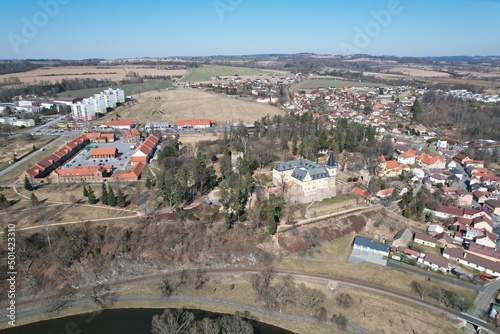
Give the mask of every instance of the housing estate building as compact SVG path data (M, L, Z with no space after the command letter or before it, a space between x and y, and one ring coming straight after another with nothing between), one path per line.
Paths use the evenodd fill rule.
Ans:
M286 194L292 201L304 203L314 201L319 201L336 196L336 181L337 165L335 161L333 152L331 152L326 165L316 163L304 158L280 163L273 168L273 184L278 187L284 187Z

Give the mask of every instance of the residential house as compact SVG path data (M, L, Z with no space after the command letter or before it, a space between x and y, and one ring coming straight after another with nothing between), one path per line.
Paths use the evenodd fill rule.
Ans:
M414 151L416 150L410 149L409 150L401 154L397 157L397 162L400 164L405 164L410 165L415 164L416 154L418 152Z
M423 166L430 168L442 169L446 168L446 163L445 159L440 156L431 156L428 154L424 152L419 156L416 157L416 160Z
M489 199L484 202L484 206L489 209L492 213L498 216L500 216L500 200L498 199Z
M429 234L434 236L444 231L444 226L442 223L436 222L434 222L429 224L427 231Z
M435 236L436 240L436 243L438 247L443 248L447 247L453 244L453 237L451 237L448 233L444 232L443 232L441 233L440 233Z
M417 259L419 257L420 253L416 251L406 248L405 248L403 252L406 255L411 259Z
M437 245L437 239L434 237L426 234L420 233L416 233L414 237L414 242L418 244L420 244L431 247L436 247Z
M486 231L485 231L482 236L478 236L474 238L474 242L479 245L482 246L492 248L496 248L497 239L496 235L490 232Z
M472 268L476 270L485 272L491 275L499 277L500 275L500 262L490 260L485 258L457 248L446 248L443 253L444 257L454 261L468 267Z
M355 188L354 188L353 192L357 195L362 198L367 202L369 201L370 193L366 190L364 190L358 187L357 187Z
M413 234L408 228L405 228L397 232L391 245L393 247L402 247L406 248L410 241L412 240Z
M439 271L446 272L449 270L449 263L447 260L432 254L425 254L426 255L422 258L418 258L418 262L426 266L435 271Z
M383 155L381 156L380 156L376 171L377 175L382 176L391 177L398 176L404 171L410 172L410 168L405 164L406 165L401 165L396 161L398 160L391 160L387 161Z
M468 160L472 160L464 153L459 153L453 157L453 160L462 165L463 164Z
M487 190L481 189L482 190L478 189L472 192L473 196L473 199L479 204L483 204L487 199L488 201L489 193Z
M394 188L385 188L387 189L382 189L376 193L377 196L382 199L390 197L393 193L394 192Z
M373 241L372 239L360 236L356 236L354 240L353 248L356 249L366 252L368 252L382 255L387 256L389 255L389 246L384 244Z

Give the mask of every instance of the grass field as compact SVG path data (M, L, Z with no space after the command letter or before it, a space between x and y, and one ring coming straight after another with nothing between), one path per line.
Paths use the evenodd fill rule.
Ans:
M168 80L163 80L161 81L151 81L142 83L130 84L126 84L118 85L117 88L123 89L126 95L132 95L132 96L146 92L155 90L168 88L172 87L172 82ZM81 90L66 91L57 95L60 97L64 96L77 97L83 97L83 98L91 96L104 90L106 88L100 87L102 88L81 89Z
M111 65L107 66L68 66L52 67L48 66L25 72L0 75L0 81L10 77L17 77L22 83L32 83L36 80L38 82L43 81L49 81L54 83L63 79L74 79L93 78L99 80L105 80L107 79L118 82L124 79L127 73L132 71L142 76L148 75L153 76L181 76L185 74L186 70L170 70L159 68L154 66L136 65Z
M332 86L338 88L346 86L361 87L366 87L381 86L386 87L386 85L379 84L375 83L362 82L352 81L347 81L335 79L309 79L292 86L292 90L302 89L325 88Z
M26 136L22 135L15 138L9 138L0 140L0 170L6 169L9 165L8 161L12 160L15 152L17 153L17 159L20 159L33 151L33 146L38 149L38 148L42 147L56 138L52 136Z
M184 76L181 81L184 82L191 82L212 81L214 76L232 76L236 75L245 76L257 76L266 74L277 75L284 73L279 71L266 70L251 68L240 67L222 66L209 66L207 67L202 67L190 69L187 75Z
M168 122L175 123L180 119L195 119L208 118L217 123L226 121L235 122L239 121L252 122L261 118L267 115L283 114L282 110L276 107L243 100L218 94L210 93L192 89L176 89L174 90L150 91L134 97L134 102L126 104L118 108L115 113L110 113L100 121L105 122L117 117L117 113L120 119L128 119L137 120L143 124L150 122Z

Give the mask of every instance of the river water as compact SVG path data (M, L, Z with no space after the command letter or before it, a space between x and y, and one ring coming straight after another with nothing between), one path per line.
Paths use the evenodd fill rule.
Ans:
M154 315L162 313L164 309L113 309L106 310L97 315L93 314L85 314L70 316L62 318L44 321L17 327L0 331L1 334L103 334L151 334L151 322ZM293 334L292 332L273 326L255 321L252 321L256 334ZM194 313L197 319L201 319L205 317L213 318L219 316L219 314L198 310L188 310Z

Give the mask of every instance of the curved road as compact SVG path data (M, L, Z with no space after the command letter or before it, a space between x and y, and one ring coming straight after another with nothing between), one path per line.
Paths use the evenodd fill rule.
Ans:
M319 280L325 283L335 281L358 288L360 288L392 297L424 307L434 311L442 312L447 315L453 318L461 318L479 325L491 331L491 333L495 333L499 330L492 325L482 320L470 315L448 308L434 302L426 300L395 290L366 282L353 279L337 277L321 274L303 273L294 271L280 270L274 270L277 275L290 275L296 278ZM208 274L243 274L260 273L255 267L250 269L204 269ZM163 277L165 273L158 274L119 281L102 285L106 287L118 286L126 284L157 279ZM20 301L16 305L36 306L37 303L43 302L52 296L42 298L38 298L27 301ZM32 311L36 313L43 313L43 308L38 311ZM83 291L91 289L93 287L89 287L79 290ZM191 298L203 298L201 297L188 297ZM155 298L148 295L147 298ZM7 307L7 305L2 305L2 307ZM8 321L4 319L0 322Z

